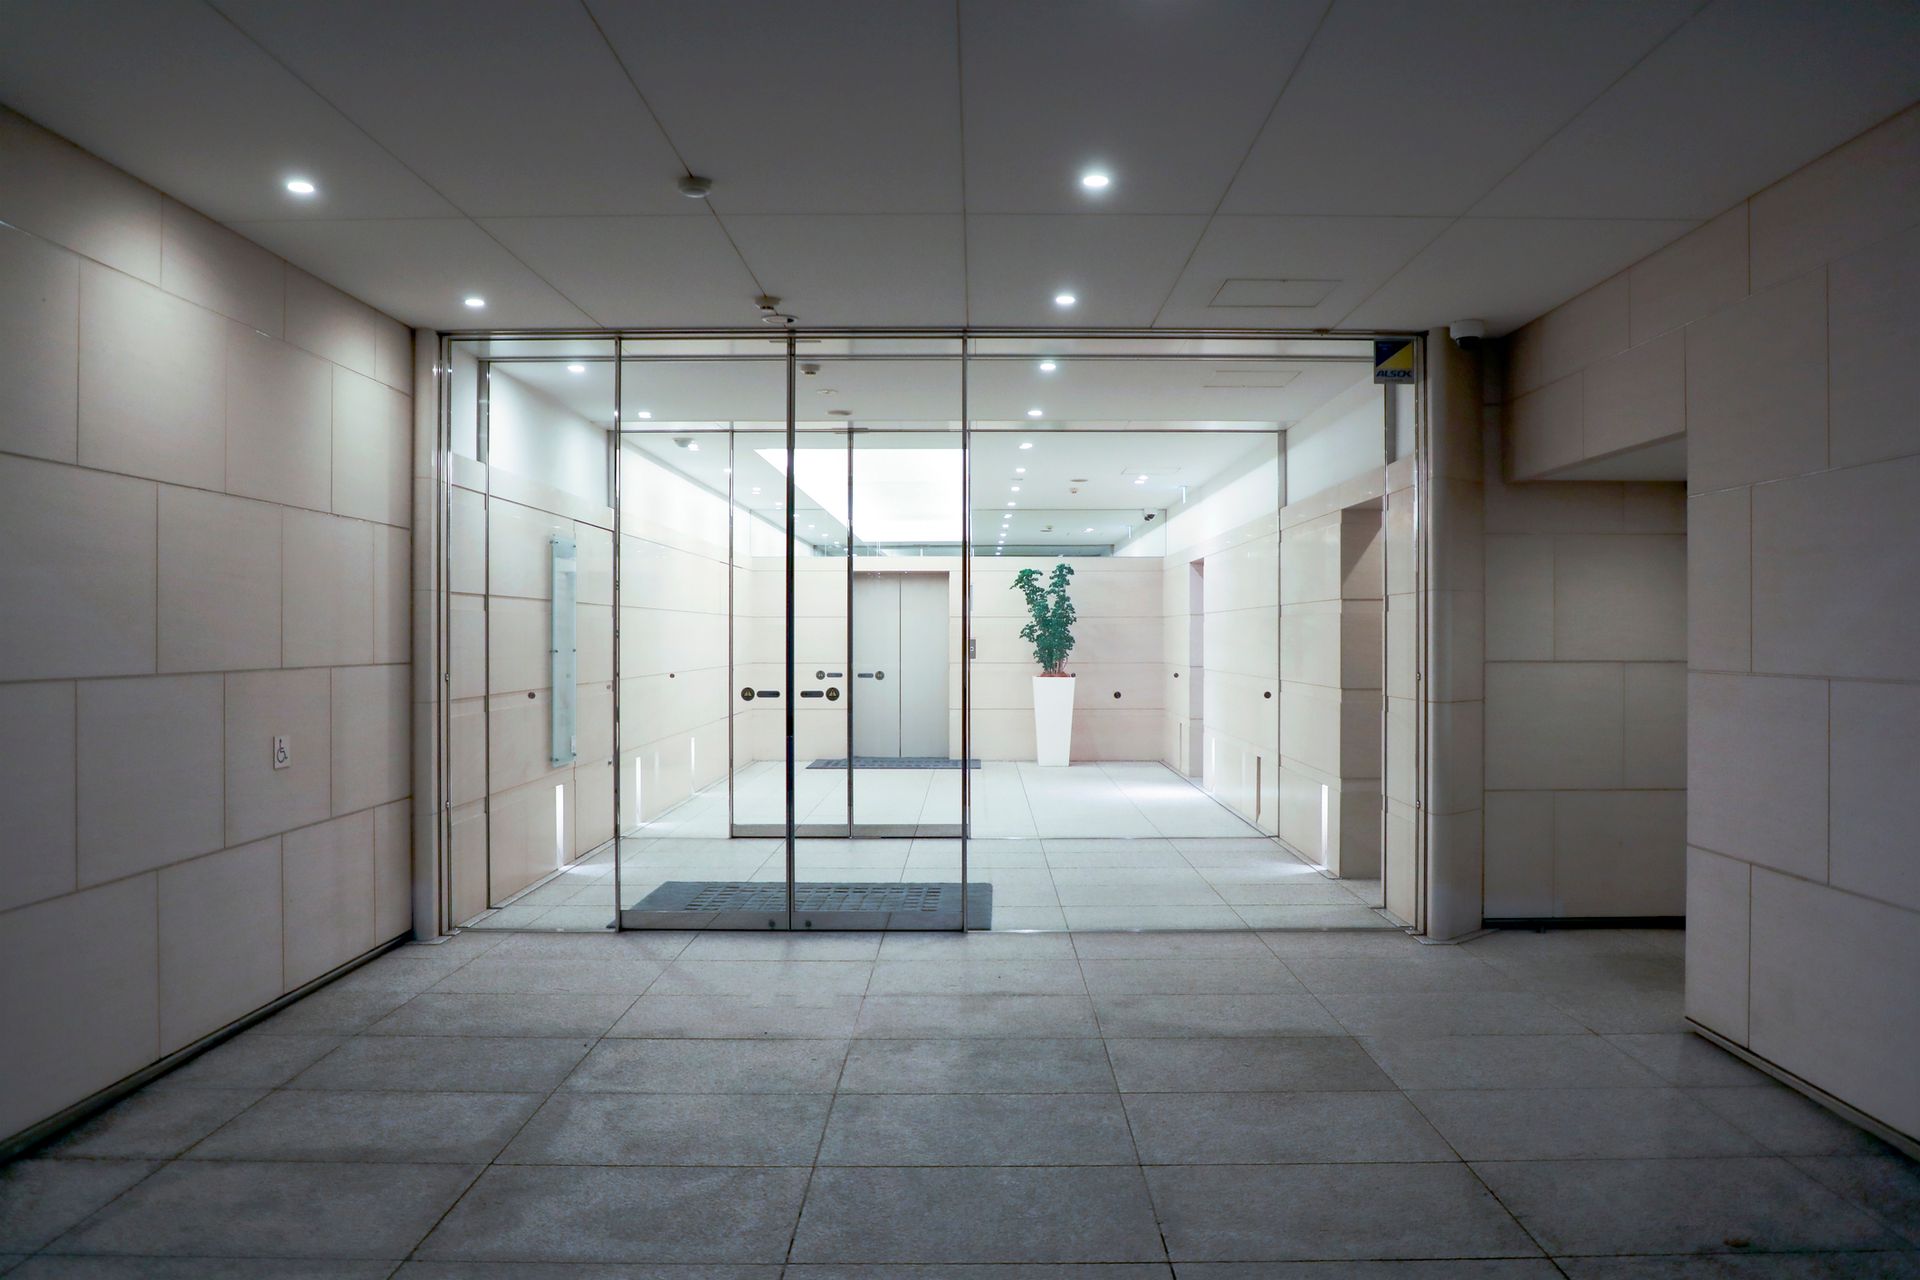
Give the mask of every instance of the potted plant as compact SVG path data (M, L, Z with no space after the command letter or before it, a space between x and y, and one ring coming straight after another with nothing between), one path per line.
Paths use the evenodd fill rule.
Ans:
M1038 765L1067 767L1070 757L1075 677L1062 669L1075 643L1071 627L1077 617L1067 589L1075 570L1065 563L1058 563L1043 587L1037 569L1021 569L1011 585L1023 593L1031 618L1019 635L1031 644L1042 673L1033 677L1033 701Z

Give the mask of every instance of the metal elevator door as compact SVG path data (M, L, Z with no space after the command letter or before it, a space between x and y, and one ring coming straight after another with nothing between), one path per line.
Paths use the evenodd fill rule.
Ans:
M853 752L859 757L945 757L948 753L948 575L944 573L886 574L856 573L854 583L853 634Z

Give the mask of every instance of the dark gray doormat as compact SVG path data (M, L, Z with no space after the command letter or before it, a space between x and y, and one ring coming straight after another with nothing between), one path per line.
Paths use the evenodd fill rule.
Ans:
M858 769L899 769L914 770L937 769L959 769L961 762L957 759L938 757L868 757L853 757L852 767ZM808 765L807 769L845 769L850 766L847 758L815 760ZM968 768L977 769L982 766L978 758L968 761Z
M960 883L805 882L795 884L794 930L954 930L960 928ZM628 929L777 929L786 927L787 889L781 881L668 881L622 912L622 925ZM991 928L992 884L982 881L966 887L968 930L986 930Z

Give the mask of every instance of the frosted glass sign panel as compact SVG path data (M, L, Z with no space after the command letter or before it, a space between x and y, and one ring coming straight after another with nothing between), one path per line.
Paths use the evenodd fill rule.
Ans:
M551 725L551 763L556 767L574 762L577 750L576 725L576 634L577 549L574 540L555 536L551 541L552 585L550 628Z

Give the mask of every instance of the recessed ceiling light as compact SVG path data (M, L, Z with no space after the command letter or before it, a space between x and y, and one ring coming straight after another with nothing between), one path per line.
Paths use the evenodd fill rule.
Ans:
M760 487L754 486L751 490L752 495L758 495L762 492Z
M1051 360L1043 360L1038 366L1039 370L1044 373L1051 373L1057 369L1057 365L1055 361Z
M1022 450L1028 450L1034 447L1032 441L1022 441L1018 447Z
M1076 304L1077 298L1073 293L1063 292L1055 295L1053 300L1056 306L1063 308L1071 308Z
M1012 501L1007 501L1006 506L1010 508L1016 506L1018 502Z
M301 196L310 196L315 194L317 189L314 183L309 180L301 178L294 178L286 181L285 186L287 191L293 194Z
M568 364L567 371L571 374L577 375L586 373L586 366L582 364Z
M1144 475L1136 477L1134 483L1138 485L1146 483L1148 477Z
M1080 182L1085 189L1096 191L1103 190L1109 187L1111 183L1110 175L1101 171L1090 171L1082 175Z
M1021 485L1015 484L1010 487L1010 492L1019 492L1021 489Z
M1025 474L1026 468L1024 467L1015 467L1016 474Z
M1094 531L1093 527L1087 527L1083 532L1089 533L1093 533Z
M650 411L641 410L634 413L637 420L650 420L653 416Z
M486 303L484 298L478 295L471 295L464 298L464 305L471 309L480 309L485 307Z
M698 441L691 441L687 446L688 452L698 452L700 449L700 445Z
M1042 409L1036 407L1027 410L1027 416L1031 418L1038 418L1042 416Z

